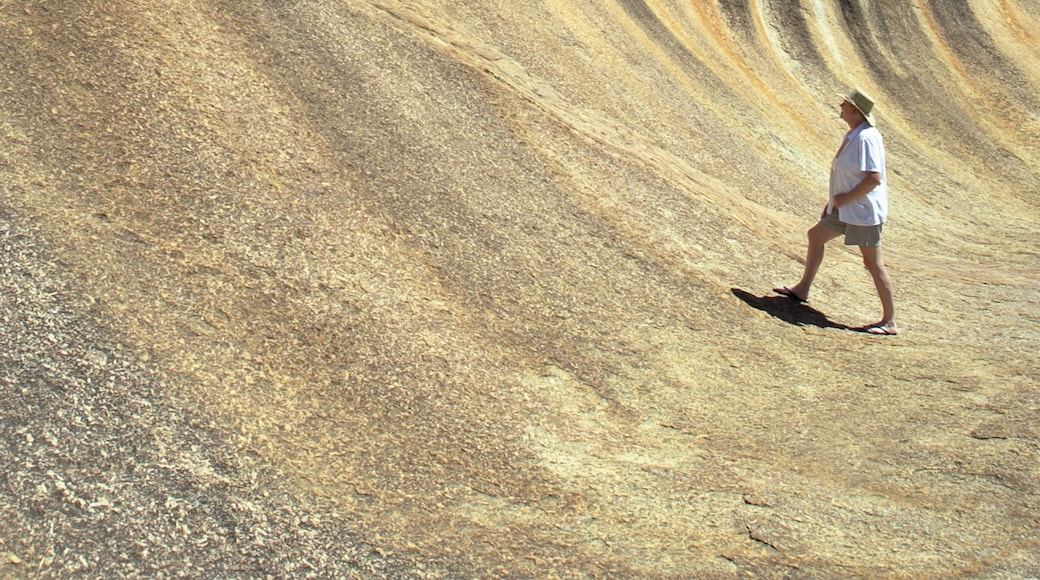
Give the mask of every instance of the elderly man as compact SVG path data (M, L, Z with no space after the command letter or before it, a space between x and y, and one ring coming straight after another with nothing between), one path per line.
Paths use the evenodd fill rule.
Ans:
M819 222L808 231L808 248L802 277L796 285L773 288L775 292L798 302L807 302L812 284L823 260L826 243L844 234L844 244L859 246L866 268L872 277L882 304L882 317L879 322L862 327L865 332L880 335L897 335L892 285L881 256L881 234L888 210L888 197L883 139L875 124L873 115L874 99L859 90L853 90L841 103L840 118L848 124L849 130L832 162L830 176L830 197Z

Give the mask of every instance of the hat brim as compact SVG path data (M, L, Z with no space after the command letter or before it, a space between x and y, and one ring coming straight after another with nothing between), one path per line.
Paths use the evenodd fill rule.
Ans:
M839 97L843 98L843 102L849 102L857 111L861 113L867 123L871 126L875 126L875 119L873 114L868 114L864 113L860 107L845 94L837 93Z

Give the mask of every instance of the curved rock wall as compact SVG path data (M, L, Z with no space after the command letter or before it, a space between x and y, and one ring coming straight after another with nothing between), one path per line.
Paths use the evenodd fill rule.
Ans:
M99 315L104 330L162 382L162 404L197 415L235 455L277 474L268 484L298 504L332 510L340 526L435 575L698 577L717 575L1036 575L1038 568L1037 287L1036 208L1040 186L1040 4L1036 0L679 2L668 0L473 2L383 0L203 2L90 1L0 3L0 183L8 213L26 221ZM856 85L874 95L887 148L893 205L883 250L896 285L901 336L881 339L849 330L877 319L880 307L857 253L833 244L809 307L768 296L772 286L797 280L805 234L826 201L827 169L845 128L836 114L843 94ZM35 550L55 549L28 529Z

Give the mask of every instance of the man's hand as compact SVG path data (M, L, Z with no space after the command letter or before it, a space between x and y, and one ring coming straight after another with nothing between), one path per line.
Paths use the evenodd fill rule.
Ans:
M881 182L881 175L877 172L865 172L864 176L860 183L852 190L847 192L834 195L833 203L835 208L840 208L866 195L876 188Z

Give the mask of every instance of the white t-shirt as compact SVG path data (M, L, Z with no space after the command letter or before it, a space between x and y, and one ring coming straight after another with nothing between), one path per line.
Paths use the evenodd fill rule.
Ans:
M833 161L830 176L830 195L827 213L833 212L833 201L836 194L847 193L853 189L862 181L865 172L878 172L882 182L866 195L838 209L840 221L850 225L867 226L882 224L886 221L888 210L888 195L884 145L881 134L877 129L864 122L848 135L849 142Z

